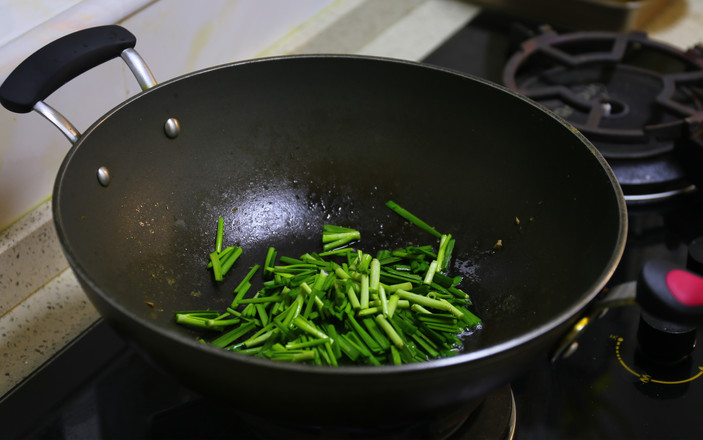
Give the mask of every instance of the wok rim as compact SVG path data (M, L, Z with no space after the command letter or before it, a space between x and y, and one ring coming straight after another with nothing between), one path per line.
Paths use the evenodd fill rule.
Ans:
M98 119L87 129L65 155L56 177L52 199L52 210L58 237L69 265L80 280L115 311L137 326L157 334L161 338L169 339L197 350L203 350L214 356L222 357L264 368L301 373L351 376L360 376L392 374L441 369L486 359L517 349L539 339L575 318L583 312L605 286L615 271L624 252L627 239L628 217L625 197L615 175L607 161L589 140L572 125L540 104L506 87L476 76L448 68L413 61L377 56L337 54L304 54L267 57L238 61L197 70L165 81L151 88L138 93L117 105ZM571 306L556 314L546 322L530 331L490 346L449 357L402 365L360 366L345 365L335 367L281 362L233 352L201 343L194 338L175 332L135 314L115 300L114 296L105 292L76 259L69 241L63 230L60 208L62 180L69 174L71 158L96 128L104 121L144 95L193 76L206 74L213 71L256 63L267 63L292 59L342 59L401 64L422 69L428 69L462 77L499 90L532 106L571 132L590 152L600 165L612 187L618 207L619 220L617 237L610 257L602 272Z

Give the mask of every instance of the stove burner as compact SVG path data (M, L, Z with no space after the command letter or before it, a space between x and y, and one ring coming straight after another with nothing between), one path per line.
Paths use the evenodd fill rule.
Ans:
M365 426L358 424L353 426L305 425L290 422L278 421L266 416L241 413L205 398L196 398L151 415L147 438L223 438L229 435L260 439L294 438L311 440L331 438L340 439L425 439L448 440L481 439L512 440L515 434L516 414L514 397L510 386L507 385L492 392L479 401L458 407L439 416L410 422L389 420L388 424Z
M548 27L542 27L539 34L522 42L519 49L509 59L503 71L503 82L510 88L545 106L572 124L592 142L609 162L625 193L630 199L657 198L691 190L691 183L674 153L675 146L680 139L693 135L703 119L703 47L696 47L685 52L647 38L645 33L635 31L627 34L604 32L579 32L560 35Z

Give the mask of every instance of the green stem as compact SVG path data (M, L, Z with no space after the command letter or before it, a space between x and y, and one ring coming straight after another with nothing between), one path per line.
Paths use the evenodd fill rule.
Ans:
M328 335L316 328L305 319L301 316L297 316L293 321L296 327L318 338L323 339L330 339Z
M404 344L403 340L402 340L398 334L390 324L385 318L384 316L379 314L380 315L376 315L375 320L384 331L388 337L395 346L399 348L403 348Z
M386 206L399 215L418 227L434 236L434 237L438 238L442 237L440 233L432 227L399 205L392 201L387 201Z
M223 234L224 217L219 217L218 219L217 226L216 241L215 252L219 254L222 250Z

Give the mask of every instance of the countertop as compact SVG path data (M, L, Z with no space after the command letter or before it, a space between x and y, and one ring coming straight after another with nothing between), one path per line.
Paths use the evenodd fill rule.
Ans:
M0 378L0 396L5 395L78 337L99 319L99 315L81 289L61 250L53 225L50 200L35 209L0 234L0 356L2 367ZM479 7L460 0L412 0L399 11L388 7L389 3L370 0L347 0L319 14L262 52L260 56L319 52L356 53L414 60L420 60L465 24L480 11ZM703 0L675 1L671 7L643 29L652 37L685 49L703 40Z

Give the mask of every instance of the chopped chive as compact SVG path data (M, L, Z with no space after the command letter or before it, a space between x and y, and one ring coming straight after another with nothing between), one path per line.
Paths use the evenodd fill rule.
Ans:
M464 318L464 313L457 308L448 301L440 297L439 301L443 304L445 304L446 310L453 314L455 316L462 319Z
M410 308L414 311L418 313L425 314L432 314L432 312L426 309L422 306L420 304L414 303L416 304L412 304Z
M445 260L448 258L447 253L447 248L449 243L452 239L450 234L444 234L440 237L440 241L439 245L436 259L438 262L438 266L437 270L441 272L445 266L446 268Z
M391 352L391 360L394 365L400 365L402 364L402 360L400 356L399 352L395 346L390 346Z
M350 302L352 306L355 310L360 308L361 307L359 299L358 299L352 283L347 284L347 294Z
M220 260L223 261L235 248L234 246L230 246L221 251L219 255ZM207 266L208 270L212 268L212 262L210 261Z
M382 350L387 350L390 346L390 341L385 336L379 329L377 324L372 318L368 317L369 318L363 318L362 322L368 331L369 334L374 340L380 346Z
M293 320L299 316L303 306L304 300L302 292L298 294L293 304L295 304L288 313L283 321L283 327L289 328L293 322Z
M217 253L218 252L212 252L209 256L212 264L212 268L215 281L221 281L223 280L221 264L219 257Z
M325 339L329 339L329 336L313 326L311 323L301 316L297 316L292 322L300 329L318 338Z
M307 341L301 342L290 342L285 345L285 349L297 349L310 347L324 344L329 343L329 339L319 338L315 339L311 339Z
M218 254L222 252L223 234L224 217L219 217L218 220L217 224L216 241L215 252Z
M385 316L392 317L395 312L396 307L398 306L399 300L399 296L395 295L391 295L389 300L388 303L388 312Z
M274 265L277 254L277 252L274 247L268 247L267 253L264 264L262 272L262 276L266 279L270 279L271 273L267 270Z
M256 322L248 322L228 332L216 339L211 342L210 344L217 347L225 347L243 336L256 327Z
M400 297L400 298L409 300L412 303L418 304L422 306L446 311L449 310L447 304L440 301L429 298L425 296L399 289L394 293Z
M369 290L372 292L377 292L380 282L380 261L375 258L371 260L370 266L369 285Z
M380 352L381 348L378 344L361 326L352 315L347 315L347 321L351 326L354 332L372 351L376 351Z
M364 274L361 276L360 293L359 301L360 305L360 308L364 309L369 307L369 279L368 275Z
M250 338L243 343L248 348L255 346L260 345L265 342L274 335L275 335L278 329L274 329L263 333L263 334Z
M180 311L175 313L176 322L200 331L219 332L211 342L199 341L232 351L281 361L333 366L352 363L373 365L417 362L456 354L463 343L458 336L481 323L480 319L465 307L472 305L467 295L460 287L461 277L452 277L446 273L455 241L450 234L437 235L439 245L409 245L402 249L380 249L373 254L343 246L361 237L355 229L326 224L323 228L322 247L326 251L305 253L296 258L278 256L275 248L269 246L263 264L261 281L252 278L261 266L253 265L234 290L232 303L223 313L211 310ZM217 281L221 281L243 253L242 248L231 246L222 249L223 221L223 217L219 221L215 251L210 254L208 265ZM252 297L248 295L252 288L257 289ZM413 221L418 226L426 223Z
M342 248L340 249L336 249L320 253L318 254L323 257L327 256L342 255L343 255L356 252L351 248Z
M345 335L339 334L335 340L339 345L340 349L352 362L356 361L361 354L360 350L354 343L349 341Z
M378 290L379 297L381 305L381 311L382 309L383 316L389 316L389 306L387 297L385 291L384 287L381 285L379 285Z
M238 304L260 304L280 301L283 298L279 295L274 296L263 297L249 298L238 300Z
M235 248L224 257L224 259L221 257L221 271L224 277L231 268L237 260L241 255L243 251L241 247Z
M269 317L266 311L266 305L262 304L256 304L255 307L256 309L263 326L267 326L269 319Z
M445 249L444 259L441 265L441 269L442 273L447 271L449 266L449 262L451 258L455 244L455 239L451 238L451 234L449 234L449 239Z
M371 347L367 346L358 334L354 331L349 331L346 335L348 343L353 345L359 352L363 357L367 358L372 356ZM375 349L379 348L373 339L367 335L369 341Z
M396 284L388 285L384 285L384 287L387 293L391 294L395 292L396 290L401 289L406 290L410 290L413 288L413 284L410 282L405 282Z
M393 328L383 315L379 314L380 315L376 315L375 319L378 324L383 330L391 341L396 347L401 348L404 346L404 343L398 334Z
M381 312L381 310L377 307L371 307L364 309L360 309L357 314L358 317L362 317L373 316Z
M442 235L436 230L410 212L400 206L396 203L392 201L387 201L386 206L399 215L418 227L434 236L439 239Z
M462 308L458 309L463 313L462 321L466 323L466 325L470 328L476 327L478 325L482 323L482 320L470 311L467 309L462 307Z
M430 264L426 274L424 278L423 283L428 285L432 283L433 278L437 269L438 264L437 260L433 260Z

